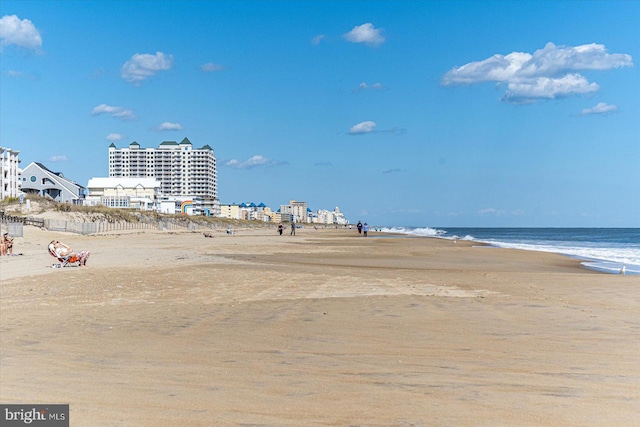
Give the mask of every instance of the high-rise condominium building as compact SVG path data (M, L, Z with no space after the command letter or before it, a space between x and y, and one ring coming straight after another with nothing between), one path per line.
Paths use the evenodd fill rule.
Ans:
M11 197L18 197L20 191L19 174L19 165L20 161L19 156L19 151L4 147L0 147L0 199Z
M195 149L189 139L185 138L179 143L172 141L166 141L161 143L158 148L141 148L137 142L133 142L126 148L117 148L113 143L109 147L109 177L153 177L160 182L160 196L190 198L201 200L206 204L217 201L217 177L216 160L213 149L208 145Z

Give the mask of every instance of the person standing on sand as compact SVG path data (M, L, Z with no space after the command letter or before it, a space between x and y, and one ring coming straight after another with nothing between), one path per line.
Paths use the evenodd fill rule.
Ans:
M284 228L282 223L281 221L278 225L278 231L279 235L282 235L283 233L283 228Z
M364 237L368 237L367 236L369 230L369 227L367 223L365 222L362 229L364 234Z
M357 225L358 233L361 234L362 232L363 225L362 225L361 221L358 221Z
M296 230L296 226L294 221L292 219L291 226L291 230L290 235L291 235L295 236Z

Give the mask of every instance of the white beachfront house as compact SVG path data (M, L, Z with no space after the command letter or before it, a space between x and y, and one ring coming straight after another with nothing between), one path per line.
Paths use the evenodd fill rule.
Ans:
M156 210L158 207L158 195L160 187L160 182L154 178L121 178L106 178L91 178L87 184L88 193L85 204L90 206L103 205L108 207L137 209L140 210Z

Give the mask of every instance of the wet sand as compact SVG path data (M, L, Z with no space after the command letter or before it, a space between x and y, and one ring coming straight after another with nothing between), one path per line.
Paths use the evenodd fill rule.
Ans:
M25 227L25 237L16 239L16 257L0 257L0 402L5 403L69 403L71 426L350 425L375 426L402 425L527 425L572 426L637 425L640 415L640 276L604 275L582 268L577 260L553 254L481 247L472 244L425 238L362 238L354 231L301 229L296 236L277 236L274 230L240 230L232 236L219 231L214 238L203 238L202 233L138 232L86 237ZM50 268L55 261L45 247L55 237L76 249L92 251L86 267Z

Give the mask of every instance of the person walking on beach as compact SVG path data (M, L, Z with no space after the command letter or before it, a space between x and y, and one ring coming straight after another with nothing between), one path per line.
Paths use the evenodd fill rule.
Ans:
M362 229L363 229L364 237L368 237L367 236L369 230L369 227L367 223L365 222Z
M358 233L361 234L362 232L363 226L361 222L359 220L357 224Z
M281 221L278 225L278 231L279 235L282 235L283 233L283 228L284 228L282 223Z
M291 224L291 230L290 235L291 235L295 236L296 230L296 226L294 221L292 219Z

